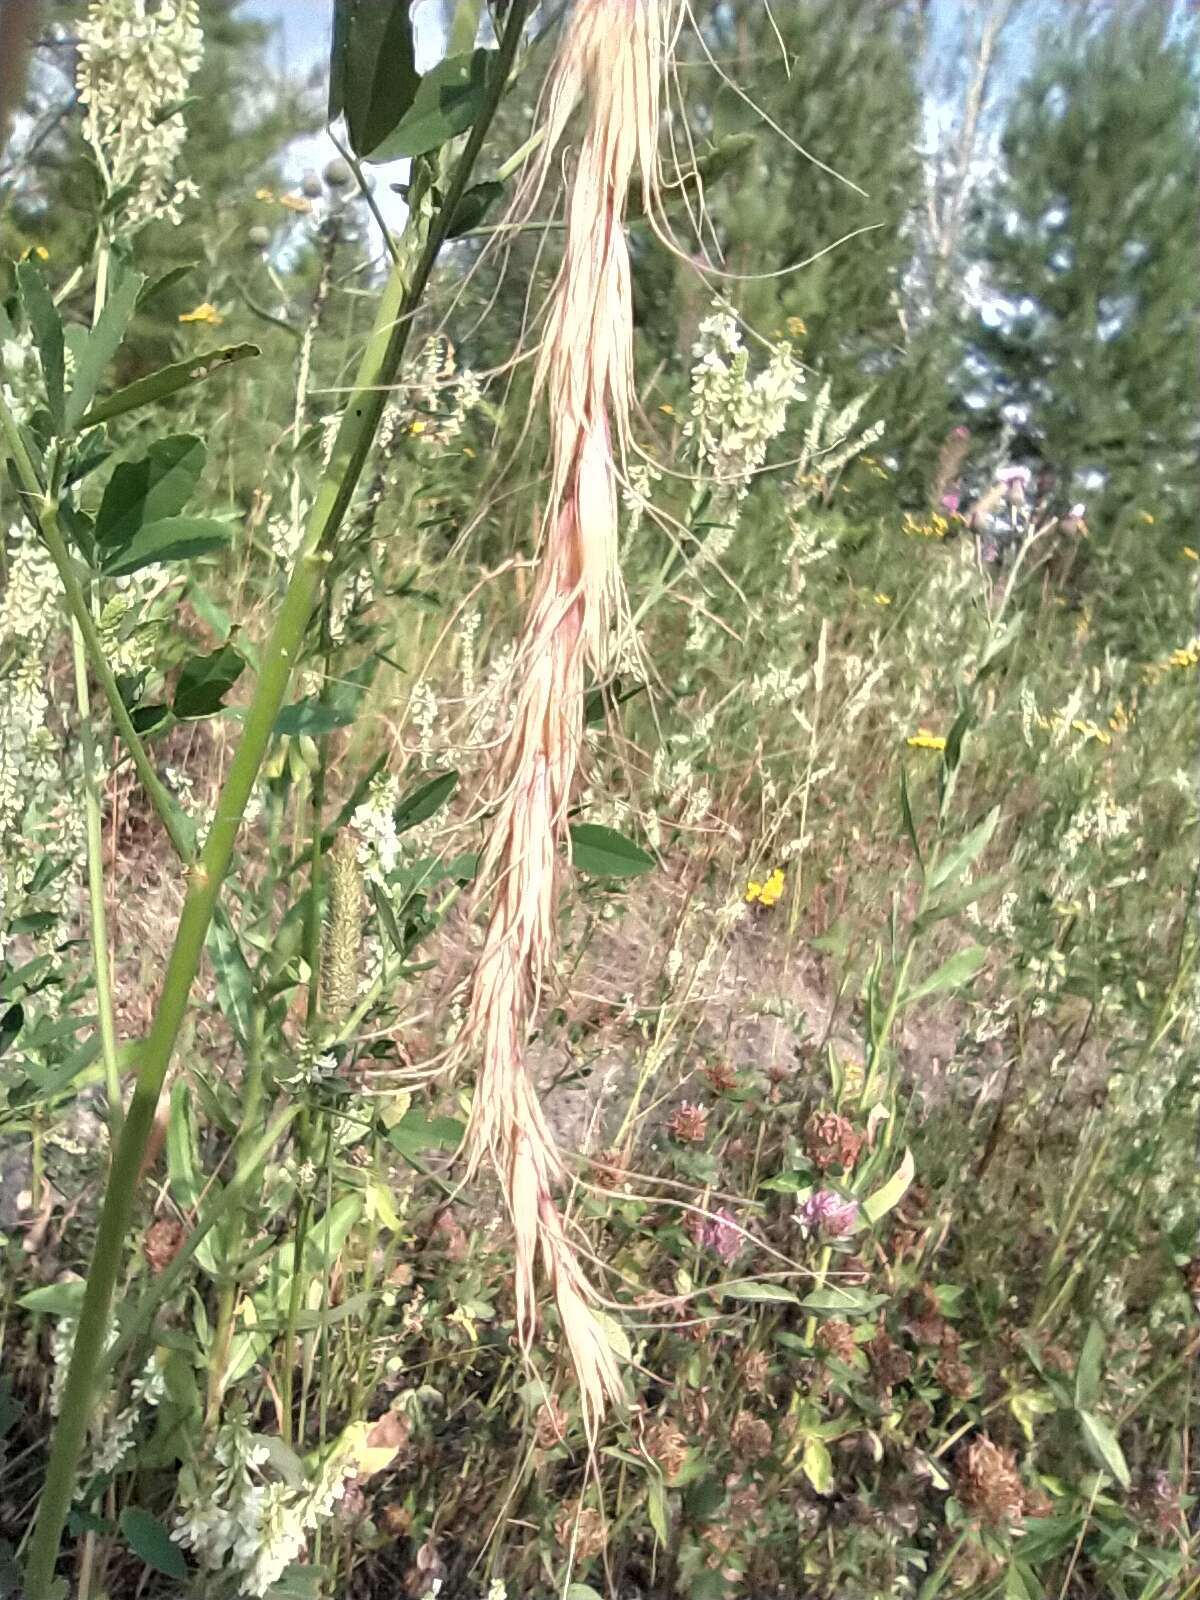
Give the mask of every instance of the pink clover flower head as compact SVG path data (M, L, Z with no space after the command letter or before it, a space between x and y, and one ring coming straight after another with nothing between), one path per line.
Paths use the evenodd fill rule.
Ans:
M996 474L996 482L1006 485L1020 484L1023 488L1028 486L1033 478L1030 468L1023 466L1010 464L1000 468Z
M952 437L961 439L970 437L970 429L963 425L957 425L952 432Z
M744 1241L744 1236L734 1214L725 1207L710 1215L701 1215L694 1212L688 1214L687 1223L688 1229L697 1245L702 1248L713 1251L725 1265L731 1264L740 1252Z
M953 514L959 510L960 502L960 496L956 493L948 493L941 496L940 504L943 509Z
M1086 507L1085 503L1075 503L1070 508L1068 515L1072 518L1079 519L1083 519L1086 513Z
M845 1199L832 1190L821 1189L816 1191L798 1208L797 1218L805 1228L821 1236L828 1238L844 1237L854 1230L859 1214L859 1202L854 1199Z

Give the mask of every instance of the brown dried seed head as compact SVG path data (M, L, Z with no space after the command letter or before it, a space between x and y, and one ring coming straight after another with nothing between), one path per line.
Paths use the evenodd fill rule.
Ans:
M912 1374L912 1360L908 1353L901 1349L884 1329L880 1328L866 1347L873 1371L880 1382L887 1387L906 1381Z
M751 1350L744 1353L740 1358L738 1364L743 1388L750 1394L764 1394L770 1371L770 1359L764 1351Z
M730 1444L736 1458L746 1463L758 1461L770 1454L773 1444L772 1434L769 1424L748 1411L742 1410L736 1417L730 1431Z
M736 1087L737 1080L736 1073L731 1064L725 1061L709 1065L704 1071L704 1075L714 1092L721 1093L727 1092Z
M627 1169L624 1154L618 1150L609 1150L599 1154L595 1159L593 1167L594 1182L604 1189L617 1189L622 1182Z
M814 1164L822 1173L837 1165L848 1172L855 1165L864 1141L847 1118L831 1112L814 1112L805 1126L805 1149Z
M568 1417L566 1412L553 1397L548 1397L538 1408L535 1423L535 1437L538 1448L547 1451L564 1440L566 1432Z
M976 1380L970 1368L962 1361L952 1356L946 1356L937 1363L934 1370L934 1376L947 1394L956 1399L965 1400L975 1392Z
M143 1254L152 1273L156 1276L162 1273L178 1254L186 1239L187 1231L183 1223L174 1218L160 1218L149 1227L143 1239Z
M645 1430L644 1442L647 1452L658 1464L667 1479L673 1478L682 1468L688 1455L688 1442L682 1431L668 1418L660 1418Z
M675 1110L668 1124L668 1131L682 1143L699 1143L706 1139L708 1112L704 1106L683 1100Z
M593 1559L603 1552L606 1542L606 1532L602 1514L594 1507L581 1507L577 1498L564 1503L554 1523L555 1538L561 1548L574 1553L575 1559L582 1563Z
M980 1435L958 1455L956 1460L957 1494L964 1505L988 1525L999 1526L1021 1518L1024 1502L1024 1488L1016 1468L1014 1454L997 1445L985 1435Z
M848 1363L852 1361L858 1349L853 1328L849 1323L839 1319L830 1319L822 1324L816 1333L816 1347L842 1361Z

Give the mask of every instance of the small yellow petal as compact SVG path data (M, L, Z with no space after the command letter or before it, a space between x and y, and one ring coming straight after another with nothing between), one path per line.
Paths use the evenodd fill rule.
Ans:
M285 208L297 213L305 214L312 211L311 202L302 196L290 194L279 197L279 204Z
M212 303L206 301L201 303L189 312L180 314L178 321L183 324L192 323L200 323L212 326L220 326L224 320L223 316Z
M1200 552L1190 546L1186 545L1182 547L1182 554L1184 558L1194 562L1200 561Z

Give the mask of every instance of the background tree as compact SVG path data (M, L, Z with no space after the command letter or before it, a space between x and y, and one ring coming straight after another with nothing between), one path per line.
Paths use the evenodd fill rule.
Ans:
M1193 25L1159 0L1111 9L1083 32L1044 38L1036 66L1015 95L1002 140L1002 173L982 208L978 245L989 287L984 312L969 329L970 357L987 393L986 413L995 428L1005 413L1020 423L1056 475L1062 498L1090 501L1095 535L1120 541L1119 557L1135 580L1154 552L1174 561L1196 511L1196 453L1200 437L1193 344L1200 290L1195 268L1200 118Z

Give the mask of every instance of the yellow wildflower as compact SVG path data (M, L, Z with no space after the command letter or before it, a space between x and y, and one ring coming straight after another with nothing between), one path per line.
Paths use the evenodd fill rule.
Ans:
M786 321L786 330L792 337L797 338L803 337L808 332L806 324L800 316L789 316Z
M1180 550L1184 558L1193 562L1200 561L1200 552L1188 545L1184 545Z
M464 446L462 452L467 457L471 459L476 459L476 451L472 448L468 446Z
M926 749L936 751L944 751L946 747L946 741L944 737L937 735L922 727L913 735L907 738L906 743L908 747L918 749Z
M883 606L890 606L893 602L893 597L883 592L876 592L874 596L874 601L876 605Z
M1137 518L1145 524L1151 526L1155 524L1155 519L1152 514L1144 510L1140 510L1137 514Z
M669 416L675 415L675 408L668 403L661 403L659 407L660 412Z
M45 261L49 259L49 250L44 246L39 244L28 247L23 254L22 260L36 259L40 261Z
M748 881L745 897L748 902L761 904L765 909L774 906L782 896L786 882L785 871L780 867L775 867L765 881Z
M178 321L182 324L194 323L212 326L220 326L224 320L223 316L212 303L205 301L198 305L189 312L180 314Z
M1115 732L1122 732L1129 726L1130 718L1122 702L1117 702L1109 719L1109 727Z
M259 187L255 193L255 199L260 202L269 203L274 203L276 197L271 189L266 187Z
M300 195L288 194L279 197L279 204L285 208L297 213L307 214L312 211L312 206L309 200Z
M949 521L938 513L932 513L927 520L922 520L907 512L903 521L903 531L910 536L935 539L944 539L949 529Z
M418 418L410 424L409 432L414 435L419 435L426 431L426 423Z
M1073 719L1072 728L1084 736L1085 740L1094 739L1106 746L1112 744L1111 735L1092 721L1087 719Z

